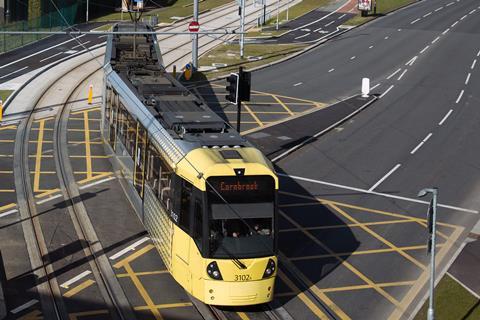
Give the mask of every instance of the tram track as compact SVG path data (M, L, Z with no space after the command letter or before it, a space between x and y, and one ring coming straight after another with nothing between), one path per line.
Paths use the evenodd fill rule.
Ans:
M29 154L30 137L33 124L41 102L49 93L54 94L55 85L60 83L70 75L92 64L97 63L96 59L103 55L100 54L82 63L58 76L54 82L50 83L32 103L32 107L25 118L21 120L18 127L15 146L14 163L15 186L17 191L18 203L26 243L32 269L36 279L37 288L43 313L44 319L70 319L69 312L66 301L62 296L57 274L51 252L45 236L46 224L41 222L41 215L45 214L38 209L39 203L36 203L30 175ZM71 180L62 162L68 161L68 155L65 155L67 148L59 139L64 132L66 126L65 115L66 106L77 88L103 68L99 66L94 66L93 70L79 80L75 80L75 84L64 94L68 97L61 103L53 105L52 109L58 108L55 124L54 135L57 139L54 144L54 158L60 185L67 209L75 230L77 240L82 244L84 256L82 260L87 260L107 308L113 319L135 319L133 313L123 292L123 297L116 296L121 288L109 264L110 272L106 268L99 260L104 251L95 246L95 231L87 226L88 216L80 216L77 207L81 201L79 197L72 197L71 185L76 183Z

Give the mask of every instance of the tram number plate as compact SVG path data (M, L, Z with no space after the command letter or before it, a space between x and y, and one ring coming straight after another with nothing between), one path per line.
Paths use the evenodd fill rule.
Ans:
M251 280L251 276L249 275L235 275L235 281L247 281Z

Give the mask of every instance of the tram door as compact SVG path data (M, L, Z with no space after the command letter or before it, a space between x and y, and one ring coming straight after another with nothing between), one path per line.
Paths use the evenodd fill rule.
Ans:
M180 197L176 196L175 198L180 201L179 205L175 205L174 207L177 212L179 229L175 236L175 253L178 263L176 264L177 270L177 275L186 290L190 291L191 287L190 252L190 245L191 241L190 236L191 218L193 210L192 191L193 188L191 184L182 179L178 181L176 187L180 185L180 188L176 188L176 190L180 190Z

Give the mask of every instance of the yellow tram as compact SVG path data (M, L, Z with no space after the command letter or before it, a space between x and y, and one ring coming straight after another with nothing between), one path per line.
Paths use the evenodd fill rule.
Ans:
M277 201L278 179L271 164L262 153L251 145L223 120L174 78L165 71L156 38L154 34L136 35L133 42L133 25L119 24L112 29L123 34L110 35L107 41L102 132L108 151L114 155L114 168L121 173L127 193L139 216L152 238L167 268L178 283L194 297L208 304L234 306L266 303L272 300L277 269ZM151 31L150 27L141 25L137 30Z

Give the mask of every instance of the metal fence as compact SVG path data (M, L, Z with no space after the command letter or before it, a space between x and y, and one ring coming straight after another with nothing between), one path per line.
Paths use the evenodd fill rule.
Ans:
M61 7L60 12L56 11L48 13L37 18L0 25L0 31L10 32L13 31L55 31L62 30L75 23L77 14L78 4L75 4L71 6L62 8ZM25 34L20 35L0 34L0 54L17 48L46 37L48 36L36 34L35 35Z

